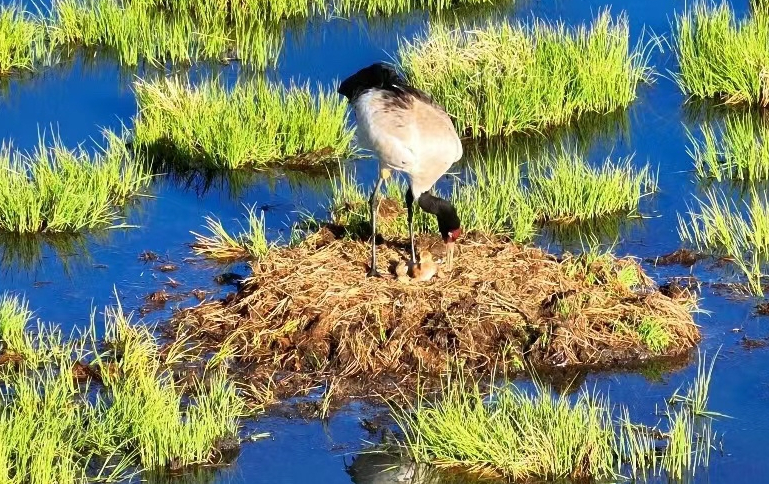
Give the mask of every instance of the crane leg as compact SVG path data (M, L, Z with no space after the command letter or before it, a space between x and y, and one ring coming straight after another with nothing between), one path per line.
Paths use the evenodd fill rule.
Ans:
M413 193L410 187L409 187L406 193L405 199L406 199L407 212L409 231L410 242L411 248L411 261L412 265L416 263L415 248L413 226L413 206L414 198Z
M377 269L376 244L376 220L378 209L378 196L380 188L384 180L384 178L381 173L369 200L372 233L371 246L371 268L367 275L369 277L381 277L381 276Z

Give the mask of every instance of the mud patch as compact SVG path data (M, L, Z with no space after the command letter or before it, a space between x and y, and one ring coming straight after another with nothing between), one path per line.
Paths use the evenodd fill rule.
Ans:
M327 234L318 234L297 247L274 249L261 261L252 263L253 273L234 294L221 301L204 303L177 313L171 323L171 333L200 340L211 352L225 347L238 356L240 366L292 375L308 385L326 380L330 374L340 379L340 393L353 392L361 379L396 385L408 374L440 374L451 360L471 371L521 367L524 362L541 368L575 365L603 365L681 354L694 346L700 337L690 313L696 303L690 291L668 296L657 290L635 260L604 256L592 259L567 255L559 259L536 248L518 246L498 240L468 240L458 244L454 272L424 283L401 283L393 273L380 278L366 278L370 248L365 242L331 239ZM407 256L402 242L379 247L380 271L385 274ZM649 349L642 325L651 325L666 334L665 351ZM436 238L421 238L419 245L440 253L443 244Z
M704 255L688 249L679 249L671 253L655 258L646 259L646 261L660 266L673 265L680 265L686 267L690 267L700 260L707 258Z

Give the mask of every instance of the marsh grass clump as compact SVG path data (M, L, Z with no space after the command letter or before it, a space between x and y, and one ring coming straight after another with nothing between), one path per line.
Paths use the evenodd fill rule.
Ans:
M362 13L370 17L380 16L388 16L405 13L415 10L422 10L432 12L439 12L446 11L460 7L475 7L492 4L491 0L335 0L331 2L333 14L349 16L358 13Z
M208 79L195 86L178 79L165 79L152 82L140 81L135 84L140 113L135 124L135 144L142 149L169 156L180 163L220 169L259 168L271 163L300 166L316 164L349 154L352 134L347 122L346 104L334 93L321 88L314 94L308 85L285 87L270 83L260 78L245 82L239 82L229 90L217 79Z
M161 67L168 62L188 64L200 60L228 61L237 60L261 69L274 65L282 42L276 26L255 15L229 15L229 9L217 2L195 2L199 9L159 8L156 2L109 0L53 0L48 37L52 46L66 48L70 47L103 48L115 55L121 63L133 66L143 60Z
M12 483L89 482L114 482L126 479L142 469L170 468L176 469L193 464L216 463L221 460L220 447L237 438L238 422L245 405L231 381L220 371L213 371L204 378L195 378L182 385L173 367L184 359L184 349L171 345L163 351L148 327L132 324L119 306L106 312L106 340L104 346L95 340L95 326L69 341L40 338L40 333L28 333L24 337L41 356L2 360L9 350L5 347L0 354L0 383L14 391L0 393L0 481ZM30 321L25 302L7 297L0 304L0 328L9 316Z
M485 477L503 477L513 481L575 479L601 480L622 478L624 471L638 478L664 474L676 480L694 473L698 466L708 464L712 435L709 421L699 421L689 410L667 407L663 420L655 427L632 423L627 407L612 405L607 396L582 390L574 400L567 395L554 396L551 389L535 380L534 391L525 391L511 383L482 390L478 382L471 384L461 378L447 381L436 400L429 400L420 390L416 403L401 408L391 407L397 423L405 435L404 448L415 461L443 468L458 468Z
M246 259L258 259L266 255L270 248L270 244L267 240L263 211L261 216L256 216L256 207L250 207L247 214L247 226L242 228L240 233L232 235L225 229L220 220L210 217L206 217L206 223L205 227L210 234L204 235L192 232L196 240L191 246L194 254L211 259L225 262Z
M455 182L450 192L442 195L454 205L463 224L464 230L488 235L505 236L517 242L529 241L535 234L536 213L526 198L526 192L520 184L520 165L513 163L489 163L470 170L468 183ZM329 209L332 223L343 228L348 235L355 238L363 237L370 232L370 220L368 196L361 185L357 183L352 173L343 170L331 187L332 200ZM384 199L379 204L378 232L386 237L400 237L409 234L404 198L408 186L403 180L392 180L386 184ZM414 230L421 233L436 233L438 229L435 217L417 209L414 214Z
M648 165L638 170L633 167L631 158L622 159L615 163L608 158L598 167L593 167L583 157L563 149L531 165L528 175L530 203L534 206L540 220L555 222L566 222L583 221L620 214L631 214L636 212L641 198L657 189L656 179L650 172Z
M362 14L370 17L395 15L416 10L424 10L432 12L439 12L465 6L470 7L493 4L490 0L315 0L278 0L274 1L252 0L235 2L228 0L131 0L129 5L146 10L160 11L176 15L187 15L197 19L222 15L231 22L236 22L251 19L258 19L273 23L285 20L303 19L315 16L322 16L326 18Z
M748 200L744 202L744 206L739 205L724 194L711 189L706 194L705 199L697 199L698 210L690 210L685 217L679 214L679 234L682 240L702 251L717 257L724 257L733 262L747 277L749 289L757 295L763 295L763 289L761 281L764 274L764 268L769 258L769 202L765 194L759 194L756 190L752 190Z
M455 30L441 23L433 24L428 34L412 42L403 42L399 49L399 61L410 82L416 87L428 92L452 116L459 131L477 137L533 130L564 124L587 113L607 113L626 107L635 99L638 83L649 78L649 70L642 49L630 47L628 19L624 14L614 19L606 10L598 16L589 27L584 25L571 29L562 24L552 24L537 20L530 25L503 23Z
M657 182L648 165L636 170L630 158L614 162L608 158L596 168L573 149L562 148L545 152L523 163L523 157L502 151L482 154L482 158L471 160L462 179L455 179L451 190L442 195L456 206L464 230L491 236L503 236L518 242L529 241L536 233L536 223L565 225L635 215L642 198L657 190ZM370 230L368 192L354 180L354 175L343 170L331 187L331 222L342 227L352 236L366 236ZM386 184L385 199L380 203L378 232L387 237L400 237L409 234L403 199L407 186L402 180ZM415 227L418 232L433 233L438 232L435 218L416 209L415 214Z
M704 179L715 179L716 181L733 180L748 182L769 180L769 125L764 121L759 121L748 115L727 116L722 127L718 128L711 124L704 124L701 128L702 140L697 139L691 132L687 133L691 146L687 151L693 159L697 175Z
M669 334L666 330L663 324L653 318L643 318L637 328L637 331L643 343L655 354L662 354L669 346L671 342L671 338Z
M692 96L702 98L718 98L730 104L742 103L761 106L769 106L769 15L762 10L739 21L728 1L718 5L705 1L700 1L685 12L677 16L675 22L676 35L675 48L680 70L676 79L683 92Z
M45 28L42 20L26 12L21 5L9 4L11 5L0 5L0 75L5 75L17 71L32 71L35 67L35 63L45 54Z
M23 233L46 232L74 232L112 225L119 217L121 208L148 185L151 177L145 166L128 151L122 138L111 132L105 132L107 146L92 156L82 149L70 150L63 146L60 140L55 138L49 147L42 138L38 147L33 153L15 152L5 146L0 152L0 231Z

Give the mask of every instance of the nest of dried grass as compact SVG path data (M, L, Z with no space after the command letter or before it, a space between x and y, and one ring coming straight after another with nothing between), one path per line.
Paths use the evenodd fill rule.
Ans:
M498 240L467 240L457 244L457 257L453 274L421 283L397 282L392 270L408 253L404 242L379 246L381 271L391 276L380 279L366 278L370 247L362 241L338 240L325 228L295 248L276 248L253 266L253 273L237 293L223 301L205 303L178 313L173 321L177 335L194 336L213 349L226 347L245 364L325 378L376 377L444 371L448 361L462 361L467 369L484 370L526 361L536 366L584 364L600 365L683 353L696 344L700 337L691 315L696 299L688 292L672 298L660 293L634 259L608 256L557 258L536 248L523 247ZM664 348L651 349L641 327L644 323L664 332ZM441 256L444 246L437 238L423 238L419 244Z

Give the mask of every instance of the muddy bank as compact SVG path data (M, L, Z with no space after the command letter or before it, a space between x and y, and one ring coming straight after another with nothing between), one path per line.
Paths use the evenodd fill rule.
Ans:
M540 368L579 365L599 366L679 355L694 347L701 335L691 316L696 300L688 290L671 297L659 291L634 259L600 255L557 258L537 248L519 246L499 240L471 238L457 244L457 257L452 273L423 282L397 280L394 269L407 255L405 241L379 246L380 270L390 269L383 279L366 278L369 248L364 242L337 239L325 229L295 248L274 248L266 258L252 264L253 273L236 293L222 301L203 303L175 314L169 329L178 338L188 337L202 342L207 351L226 350L244 371L298 377L308 384L334 382L341 388L377 381L395 383L412 374L441 374L449 361L462 363L469 371L516 370L527 364ZM437 261L443 256L443 244L436 238L424 238L418 243L423 250L429 248Z

